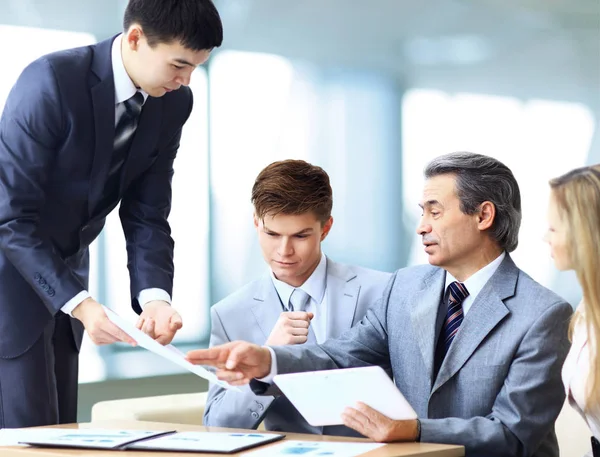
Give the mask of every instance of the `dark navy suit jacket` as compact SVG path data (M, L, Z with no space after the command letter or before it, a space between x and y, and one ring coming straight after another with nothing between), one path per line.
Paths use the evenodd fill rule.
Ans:
M0 358L11 358L22 354L35 342L48 322L66 302L88 287L88 247L104 226L106 215L122 200L120 214L127 242L133 309L141 311L135 298L142 289L156 287L172 293L173 271L173 244L167 219L171 204L171 180L182 127L191 112L193 96L187 86L158 98L147 97L115 198L103 208L100 204L113 150L115 115L115 92L111 58L112 38L94 45L59 52L40 58L25 69L8 97L0 123ZM78 321L73 320L75 340L79 341L83 330Z

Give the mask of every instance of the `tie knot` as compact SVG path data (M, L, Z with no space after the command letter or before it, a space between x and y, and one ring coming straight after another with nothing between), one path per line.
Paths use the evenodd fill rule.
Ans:
M448 286L450 295L449 296L449 300L455 303L461 304L464 300L469 294L467 289L464 284L457 281L454 281Z
M290 311L304 311L308 302L310 298L310 295L301 289L297 288L293 290L293 291L289 299L289 305L288 307Z
M138 116L140 113L144 102L144 98L141 92L138 91L131 97L124 102L127 110L134 116Z

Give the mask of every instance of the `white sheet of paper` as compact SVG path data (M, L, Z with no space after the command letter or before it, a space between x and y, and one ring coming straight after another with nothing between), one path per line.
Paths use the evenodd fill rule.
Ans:
M241 456L256 457L289 457L292 455L300 455L304 457L322 456L333 457L354 457L366 453L385 445L381 443L338 442L310 441L285 441L277 444L256 450L242 453Z
M146 334L108 308L103 306L108 318L116 325L135 340L138 345L166 359L211 382L231 390L240 391L240 389L225 382L218 379L216 375L202 366L195 365L186 360L184 354L172 345L168 345L164 346L156 341Z
M314 426L338 425L343 423L341 416L346 407L355 407L357 402L362 402L391 419L396 420L417 419L416 413L394 383L380 366L363 367L276 375L273 380L286 397L296 408L308 423Z

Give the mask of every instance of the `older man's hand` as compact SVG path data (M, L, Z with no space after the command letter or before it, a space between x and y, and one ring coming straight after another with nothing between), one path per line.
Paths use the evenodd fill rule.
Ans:
M393 420L389 418L363 403L359 401L356 408L346 408L342 415L342 419L345 425L357 431L363 435L377 442L412 441L416 441L418 431L417 420Z
M187 360L196 365L208 365L218 368L216 374L219 379L227 382L233 385L242 385L247 384L253 379L259 379L269 375L271 368L271 354L269 349L243 341L234 341L225 344L212 347L208 349L202 349L189 351L186 356Z

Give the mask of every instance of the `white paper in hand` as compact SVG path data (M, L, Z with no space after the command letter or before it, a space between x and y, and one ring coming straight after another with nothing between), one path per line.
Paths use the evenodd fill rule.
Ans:
M342 425L341 414L346 407L356 407L356 402L362 402L389 418L395 420L416 419L417 415L413 409L384 370L378 366L275 375L274 381L283 393L302 415L308 423L314 426Z
M103 307L109 319L122 330L134 339L138 345L164 358L213 383L230 390L240 391L240 389L225 382L218 379L216 375L202 366L195 365L186 360L184 354L175 347L171 345L164 346L153 339L142 331L138 329L131 323L124 319L108 308L104 306Z

